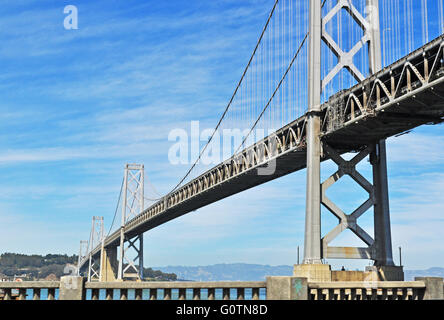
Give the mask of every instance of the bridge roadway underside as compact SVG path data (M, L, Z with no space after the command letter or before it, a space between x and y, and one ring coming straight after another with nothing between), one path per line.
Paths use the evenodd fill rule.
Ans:
M383 139L400 134L419 126L426 124L437 124L443 122L444 112L444 67L432 69L432 63L440 60L444 45L444 37L441 37L421 48L358 85L348 90L345 95L357 92L366 85L371 86L377 77L385 84L389 83L392 76L392 87L390 91L394 91L392 70L401 70L408 60L413 65L418 66L423 59L423 51L430 50L430 67L433 73L429 80L425 81L419 86L410 80L406 81L402 80L402 72L398 71L399 90L392 97L374 105L369 112L359 112L329 129L324 127L321 135L322 141L327 143L341 153L358 151ZM303 141L299 145L285 148L275 157L276 163L276 169L274 173L269 175L257 175L257 169L271 162L262 163L252 166L241 173L195 194L184 200L167 207L154 215L143 217L150 211L150 207L140 214L140 220L129 222L125 232L125 237L130 239L162 224L173 219L240 192L302 169L306 167L306 150ZM119 229L105 240L105 247L118 246L120 240ZM293 127L294 131L304 123L307 114L278 131L283 132ZM322 108L322 119L327 119L329 110L334 103L329 100ZM91 252L95 256L101 253L98 247ZM306 183L304 180L295 183ZM408 90L400 90L408 86Z
M269 175L258 175L255 167L246 173L215 186L211 189L195 196L193 200L185 201L179 204L159 215L153 218L148 224L134 230L134 235L148 230L186 213L191 212L207 205L267 182L304 168L306 165L306 151L291 151L276 158L276 169L274 173ZM133 235L129 234L130 238Z

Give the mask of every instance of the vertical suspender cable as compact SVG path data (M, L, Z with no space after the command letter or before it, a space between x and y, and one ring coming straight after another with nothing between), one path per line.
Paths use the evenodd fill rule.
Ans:
M428 42L428 19L427 14L428 16L427 4L427 0L422 0L421 2L421 6L422 24L422 44L424 44Z
M409 23L408 4L408 0L405 0L404 3L404 16L403 14L404 20L404 42L405 46L404 51L401 55L405 55L409 49Z
M409 29L409 53L413 51L414 45L414 41L413 32L414 28L413 13L413 5L412 0L408 0L408 5L409 9L408 13Z
M393 3L394 7L394 13L396 24L396 31L395 35L397 42L396 49L397 47L397 52L395 56L395 60L400 56L402 55L401 36L400 29L400 18L401 14L400 7L398 1L394 1Z
M439 34L442 34L444 30L443 31L444 27L443 4L443 0L438 0L438 5L439 15L440 23L439 28L440 26Z

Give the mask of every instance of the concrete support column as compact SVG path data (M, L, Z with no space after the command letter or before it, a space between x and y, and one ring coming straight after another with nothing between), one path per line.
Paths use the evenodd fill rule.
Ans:
M321 243L321 211L320 178L320 162L321 154L320 131L320 118L319 113L320 109L321 89L321 43L322 23L321 0L310 0L310 22L309 49L308 86L309 93L308 98L309 108L309 112L307 120L307 179L306 202L305 238L304 253L304 264L317 264L321 263L322 256Z
M144 270L143 255L144 244L143 233L139 235L139 250L138 254L139 270L139 279L142 280L144 279L143 272Z
M117 252L117 247L108 247L103 249L102 259L100 264L101 270L100 275L101 273L101 281L106 282L112 282L116 280L117 276L118 267Z
M70 276L61 277L60 283L59 294L59 300L84 300L85 297L84 286L85 279L82 277Z
M104 258L104 253L105 249L104 244L105 237L102 238L101 246L100 257L99 274L99 281L102 282L103 280L103 274L102 274Z
M124 236L125 238L124 232L124 228L122 225L120 232L120 238L119 255L118 268L117 279L119 280L123 280L123 276L124 260L124 254L125 250L124 243Z
M415 281L420 281L424 282L426 287L423 299L426 300L444 300L444 285L443 278L435 277L415 277Z
M394 266L392 254L391 228L388 189L387 169L386 150L386 143L384 139L375 145L375 149L371 155L371 163L373 167L373 181L375 193L374 218L374 225L375 255L375 266Z
M290 277L267 277L266 284L267 300L308 300L309 293L308 290L308 282L306 278Z

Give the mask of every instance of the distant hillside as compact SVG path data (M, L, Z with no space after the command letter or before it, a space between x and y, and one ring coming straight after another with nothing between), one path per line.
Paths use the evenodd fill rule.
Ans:
M414 280L414 277L421 277L425 276L432 277L440 277L444 278L444 268L435 267L424 270L405 270L405 279L406 281L410 281Z
M66 264L76 264L78 259L76 255L71 256L56 254L49 254L44 256L40 255L28 255L12 253L5 253L0 256L0 274L2 278L12 278L15 276L20 276L27 280L45 279L48 277L53 279L58 278L64 274L63 271Z
M189 267L183 266L177 266L157 267L160 271L176 274L179 279L194 281L264 281L266 276L279 276L292 275L293 271L293 266L276 266L236 263L238 264L219 264L208 266L193 266ZM416 277L426 276L443 277L444 279L444 268L431 268L427 270L405 270L405 280L408 281L412 280Z
M16 275L26 280L41 280L46 279L55 280L64 275L64 270L66 265L69 264L77 265L78 257L77 255L67 256L69 255L49 254L44 256L40 255L28 255L12 253L5 253L0 255L0 279L13 280ZM164 281L173 281L177 279L177 276L173 273L164 273L158 270L154 270L151 268L144 268L144 275L145 279L148 279Z
M193 267L179 266L158 267L158 269L164 272L168 272L175 273L179 279L198 281L264 281L266 276L278 276L291 275L293 272L293 266L275 266L237 263L236 264L219 264L208 266L197 266Z

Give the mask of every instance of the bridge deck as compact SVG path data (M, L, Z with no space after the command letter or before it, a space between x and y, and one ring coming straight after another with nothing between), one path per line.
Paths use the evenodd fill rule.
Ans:
M444 112L444 69L441 61L443 57L443 35L350 89L340 92L323 104L321 113L322 125L322 140L344 153L359 150L382 139L396 135L425 124L435 124L443 122ZM307 114L282 128L272 135L260 141L236 155L231 159L213 168L148 208L125 225L125 237L131 238L175 218L227 197L301 169L306 167L305 122ZM120 231L118 230L105 239L105 246L118 246L120 239ZM258 169L273 165L276 160L276 170L270 175L258 174ZM94 256L100 252L100 246L93 250Z

